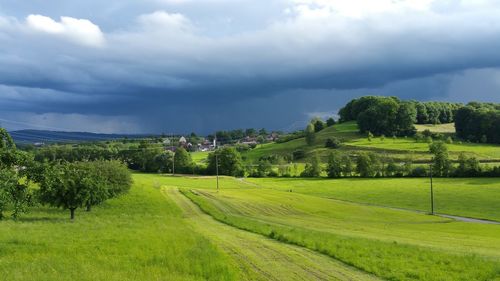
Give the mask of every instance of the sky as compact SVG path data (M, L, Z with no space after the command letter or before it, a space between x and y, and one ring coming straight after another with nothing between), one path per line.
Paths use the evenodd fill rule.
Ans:
M363 95L390 95L406 99L462 102L477 101L500 102L500 4L495 0L183 0L0 0L0 125L10 130L25 129L39 129L109 133L210 133L216 130L254 127L288 131L302 128L313 117L334 116L347 101Z

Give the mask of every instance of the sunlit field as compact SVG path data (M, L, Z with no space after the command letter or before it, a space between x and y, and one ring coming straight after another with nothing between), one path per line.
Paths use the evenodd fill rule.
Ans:
M345 144L338 151L353 153L358 153L361 151L371 151L393 159L405 159L409 158L415 161L426 161L430 160L431 156L428 152L429 148L429 144L424 141L418 142L413 138L394 138L387 136L383 138L375 137L370 140L364 135L358 133L358 128L356 123L351 121L335 125L327 128L317 133L314 144L310 146L307 145L304 138L300 138L283 143L272 143L260 145L255 149L249 151L243 154L244 160L251 162L257 162L262 156L277 155L290 155L297 150L304 150L308 156L316 153L325 161L332 149L325 148L325 143L328 138L338 138ZM480 144L461 142L455 142L447 145L452 159L457 159L459 154L463 152L484 161L492 161L496 162L500 161L500 146L491 144ZM442 125L417 125L418 129L429 129L434 132L447 133L452 130L451 124L444 124Z
M238 228L261 234L285 243L299 245L325 254L352 266L380 277L393 280L489 280L499 277L500 263L500 225L472 224L410 211L405 211L338 201L316 196L301 194L296 192L272 190L263 186L238 189L222 189L217 193L213 189L183 190L185 195L216 219Z
M17 222L10 220L0 222L0 274L7 280L280 280L473 280L498 280L500 276L500 225L462 222L447 218L427 215L429 194L426 179L244 179L220 177L218 191L215 177L175 176L152 174L133 174L134 184L129 193L95 208L90 212L78 211L75 222L69 222L67 211L37 207ZM496 220L500 219L498 195L499 189L496 179L436 179L436 212Z
M75 222L70 222L68 212L51 208L38 207L17 222L11 220L0 222L0 279L12 281L17 280L145 280L238 280L238 269L226 255L206 238L195 232L183 219L181 210L170 200L150 178L134 177L135 183L129 194L110 201L88 213L81 210L77 212Z

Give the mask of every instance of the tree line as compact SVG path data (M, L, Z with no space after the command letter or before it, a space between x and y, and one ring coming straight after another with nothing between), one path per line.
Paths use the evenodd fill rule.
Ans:
M129 190L132 182L131 175L126 166L120 162L115 160L77 161L71 162L60 160L37 162L32 154L17 149L12 139L5 129L0 128L0 219L4 218L4 212L10 209L12 218L17 220L20 215L28 211L29 207L41 204L62 208L70 211L70 217L74 220L76 208L84 207L89 212L92 207L125 193ZM39 185L37 189L31 188L34 184Z
M472 142L489 143L493 143L500 144L500 104L482 103L473 102L459 109L456 114L455 121L456 133L458 137Z
M454 122L457 110L462 106L461 104L444 102L431 102L403 101L396 97L370 96L360 97L362 98L353 99L339 110L340 122L353 121L357 121L359 128L362 133L370 132L376 135L399 136L413 136L416 132L414 124L432 124L449 123Z
M305 169L301 176L304 177L320 177L324 170L329 178L356 177L370 178L373 177L426 177L431 174L437 177L500 177L500 166L488 168L482 166L476 157L461 153L455 163L451 161L446 143L441 141L434 142L429 145L429 152L433 155L429 166L424 164L415 165L410 157L397 163L393 159L381 157L380 155L370 152L362 152L355 156L336 151L330 153L327 160L327 164L325 168L321 167L318 156L314 155L307 160Z

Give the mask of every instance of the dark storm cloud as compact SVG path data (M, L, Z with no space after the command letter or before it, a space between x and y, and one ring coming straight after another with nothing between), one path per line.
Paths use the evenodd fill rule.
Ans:
M387 94L416 99L466 99L463 92L457 97L457 79L473 84L484 77L492 82L482 99L500 100L495 93L496 70L500 65L500 10L493 1L447 1L446 5L439 1L367 1L281 0L263 4L246 1L205 0L201 1L178 0L55 2L51 5L34 0L0 3L0 107L4 112L0 118L20 118L36 124L57 126L58 117L70 116L79 123L76 129L95 128L88 123L103 120L108 121L106 130L117 131L128 129L121 121L125 115L132 128L149 132L194 130L207 132L216 128L252 127L286 128L302 122L313 115L334 114L347 99L364 94ZM486 69L491 75L482 76L474 75L476 69Z

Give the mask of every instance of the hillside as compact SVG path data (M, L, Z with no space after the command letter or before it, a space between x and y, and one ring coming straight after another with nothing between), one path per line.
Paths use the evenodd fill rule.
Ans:
M328 155L332 150L325 147L325 143L328 138L337 138L342 140L343 144L338 150L354 154L364 151L370 151L381 154L385 157L401 160L410 157L415 161L428 161L431 157L428 151L428 143L424 142L417 142L412 138L374 138L370 141L364 136L359 133L356 123L352 121L334 125L316 133L315 143L311 146L307 145L304 138L297 139L283 143L272 143L261 145L254 149L243 154L245 160L250 163L256 163L262 156L277 155L286 156L291 154L297 150L303 150L307 156L317 152L321 158L325 160ZM500 162L500 145L488 144L481 144L460 142L456 142L448 145L451 159L457 159L460 153L464 153L475 156L483 162ZM453 126L449 124L441 125L419 125L419 132L428 129L433 132L452 133Z

